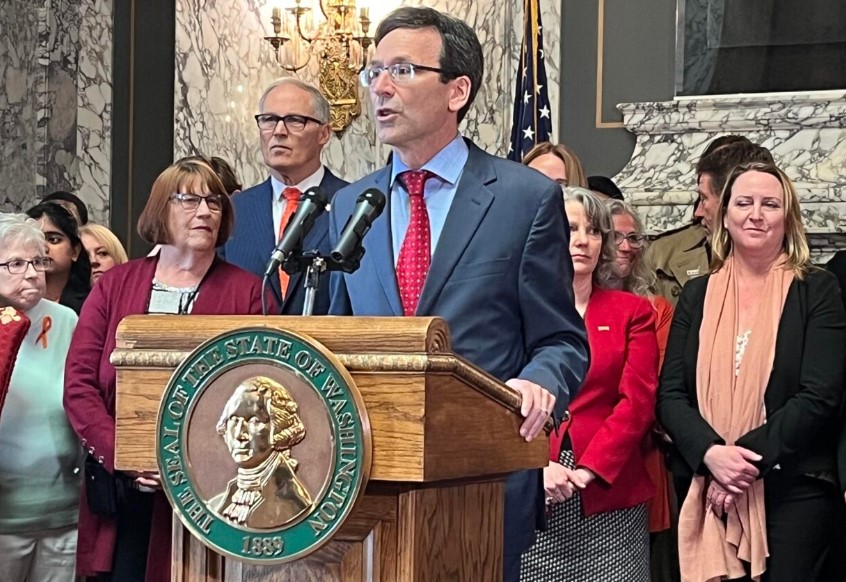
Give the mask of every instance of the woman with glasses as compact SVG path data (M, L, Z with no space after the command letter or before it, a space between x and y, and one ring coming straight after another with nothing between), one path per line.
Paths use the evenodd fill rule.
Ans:
M616 268L621 279L622 289L648 299L656 313L656 332L659 354L659 370L662 365L673 314L673 305L655 292L657 280L655 273L644 262L646 243L642 221L631 206L620 200L613 199L606 202L613 220L615 242L617 246ZM661 447L666 448L668 444L665 434L657 428L650 432L643 444L644 460L656 491L655 496L647 504L650 534L656 534L667 530L671 527L670 492L670 479ZM674 541L666 536L662 538L652 535L652 559L653 577L657 579L667 578L661 573L669 571L678 572L678 567Z
M67 208L55 202L43 202L27 210L26 214L38 221L46 238L48 256L52 259L51 265L46 273L46 285L45 298L69 307L79 314L90 290L91 267L80 238L76 219Z
M536 544L522 558L521 581L567 580L573 582L641 582L650 580L646 502L655 494L644 463L640 445L653 422L658 370L658 352L655 331L655 313L647 299L620 290L615 265L616 252L613 226L607 207L584 188L565 188L566 211L570 226L570 251L574 269L573 288L577 310L583 315L591 353L590 367L581 388L570 405L571 418L550 436L550 462L543 472L548 509L547 530L539 533Z
M158 255L130 261L107 271L97 283L83 309L72 344L74 358L68 363L64 399L66 411L88 454L86 486L93 475L95 479L111 475L115 486L122 495L113 506L108 501L109 488L82 497L77 573L97 579L127 582L147 580L169 580L170 508L160 489L159 475L116 472L114 466L115 369L108 359L115 347L115 332L119 321L131 314L203 315L214 314L261 314L260 279L220 259L214 250L228 239L233 223L232 205L221 181L208 164L195 158L179 160L165 170L156 180L138 225L139 234L150 243L162 245Z
M46 276L52 265L44 235L38 222L22 214L0 214L0 324L5 325L18 312L29 318L31 324L14 364L9 387L0 417L0 574L4 581L73 580L76 548L80 480L81 449L62 407L65 362L77 318L71 309L44 298Z

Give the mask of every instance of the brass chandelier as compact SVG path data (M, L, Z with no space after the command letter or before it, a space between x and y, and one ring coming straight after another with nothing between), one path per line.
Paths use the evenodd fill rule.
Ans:
M330 128L340 135L362 111L358 96L359 86L358 74L367 63L369 49L373 43L373 37L369 35L370 22L368 6L357 7L356 0L319 0L320 10L325 20L316 25L312 7L303 5L303 0L295 0L291 6L272 8L271 22L274 35L265 37L275 51L277 61L286 71L295 72L304 68L316 53L318 59L319 73L319 88L330 104ZM288 51L281 50L288 44Z

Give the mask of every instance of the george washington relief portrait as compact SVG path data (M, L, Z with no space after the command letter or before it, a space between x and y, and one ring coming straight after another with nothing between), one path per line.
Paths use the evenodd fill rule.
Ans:
M226 403L216 427L238 468L236 478L229 481L226 490L210 499L209 505L220 517L237 525L257 529L275 529L308 512L313 505L312 496L297 476L298 462L291 457L291 449L306 437L306 429L298 413L298 404L282 384L265 376L255 376L240 383Z

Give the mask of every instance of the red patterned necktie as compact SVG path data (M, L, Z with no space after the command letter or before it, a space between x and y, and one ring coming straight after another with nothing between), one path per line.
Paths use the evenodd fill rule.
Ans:
M294 187L287 187L283 190L282 194L286 201L285 208L281 218L277 241L281 240L285 228L297 209L299 200L301 196L300 190ZM279 270L280 286L283 297L287 297L287 289L289 282L289 275L280 266Z
M423 197L425 181L435 175L425 170L403 171L398 177L404 184L410 198L410 221L400 251L396 267L398 285L405 316L414 316L430 265L431 256L429 216Z

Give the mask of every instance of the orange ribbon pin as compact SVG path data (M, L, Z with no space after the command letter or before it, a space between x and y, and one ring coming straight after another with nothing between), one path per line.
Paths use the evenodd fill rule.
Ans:
M52 320L50 316L45 316L42 320L42 327L41 331L37 337L35 341L36 345L40 341L42 345L42 349L46 350L48 346L47 335L52 326Z

